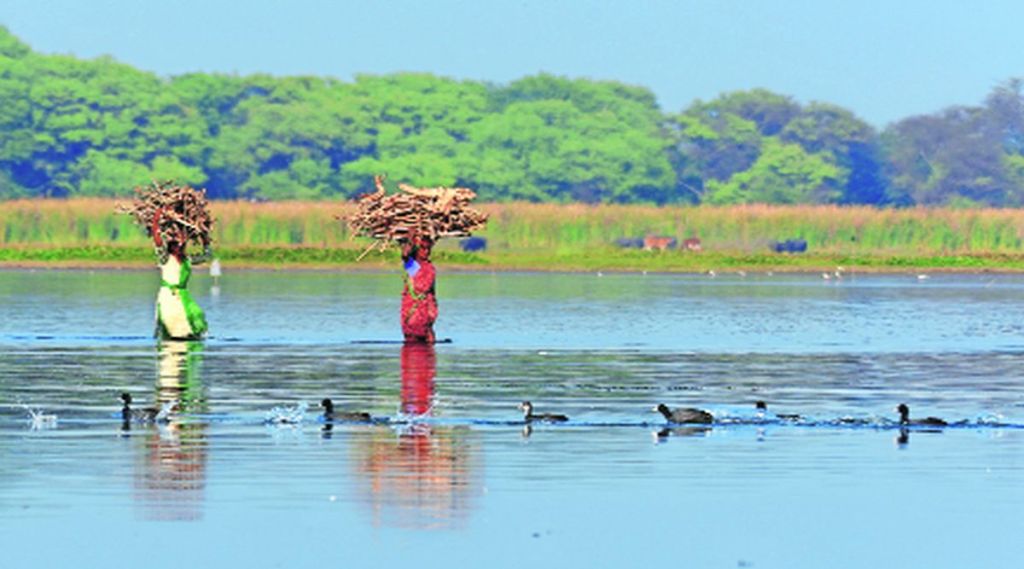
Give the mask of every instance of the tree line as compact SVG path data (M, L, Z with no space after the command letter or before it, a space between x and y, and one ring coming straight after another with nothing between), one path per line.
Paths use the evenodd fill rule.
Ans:
M880 132L848 110L828 103L799 104L792 97L759 89L727 93L709 101L697 101L679 112L664 112L649 89L614 82L536 75L501 85L414 73L356 76L352 82L318 77L243 76L199 73L163 78L104 57L86 61L71 56L39 54L0 26L0 198L127 195L135 185L169 179L207 189L212 198L270 200L344 198L372 190L372 176L379 173L418 186L467 186L487 201L642 203L822 203L891 205L1024 206L1024 82L1012 78L994 88L982 105L956 107L895 122Z

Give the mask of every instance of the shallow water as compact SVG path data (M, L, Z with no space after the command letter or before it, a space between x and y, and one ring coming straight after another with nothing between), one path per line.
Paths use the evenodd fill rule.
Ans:
M489 566L560 563L570 566L635 566L655 562L697 567L1015 566L1019 557L1024 485L1024 343L1017 304L1024 295L1024 278L1011 276L856 276L837 282L814 276L722 276L506 274L441 274L439 336L453 339L432 349L396 344L399 278L391 274L231 272L217 285L199 275L191 287L210 320L213 336L203 344L156 343L150 338L156 276L147 272L0 271L0 538L5 566L104 567L130 556L154 567L206 566L297 567L325 564ZM142 407L162 400L178 404L170 424L121 424L117 396L127 390ZM711 427L666 427L650 408L658 402L705 407L717 417ZM892 407L905 400L914 415L939 415L956 424L945 429L898 428ZM325 424L315 404L330 396L339 408L369 411L375 422ZM524 427L516 405L527 398L543 411L569 414L567 424ZM767 399L773 412L802 414L796 423L755 415L752 402ZM299 424L265 424L303 401L310 406ZM26 407L57 417L33 423Z

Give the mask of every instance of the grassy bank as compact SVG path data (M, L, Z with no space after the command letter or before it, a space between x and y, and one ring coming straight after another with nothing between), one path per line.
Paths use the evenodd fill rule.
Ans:
M489 251L479 254L461 253L452 241L439 247L436 260L445 265L501 269L702 271L711 270L820 270L841 266L871 270L951 269L956 270L1024 270L1024 210L878 209L865 207L789 206L683 207L552 205L518 204L483 204L492 220L482 235L488 239ZM351 204L335 202L292 202L274 203L214 202L216 252L227 263L251 266L391 266L397 259L396 252L374 253L356 265L356 258L368 242L352 238L335 216L350 213ZM62 201L25 200L0 203L0 264L144 266L153 262L148 241L128 216L115 214L113 200L85 199ZM667 234L681 240L694 235L702 239L703 252L621 250L613 245L615 238ZM809 252L798 256L769 253L769 242L799 237L808 241Z
M606 271L699 272L717 271L782 272L805 272L832 271L837 267L864 272L952 271L1001 271L1024 272L1024 255L994 254L957 255L870 255L821 253L789 256L766 253L712 252L685 254L672 252L656 253L603 248L590 251L548 254L534 253L494 253L474 254L440 249L434 256L434 261L444 268L480 270ZM374 253L357 262L360 250L351 249L289 247L224 247L218 249L218 256L225 265L248 268L302 268L393 269L399 265L397 252ZM87 247L23 247L0 249L0 267L147 268L153 265L152 251L144 247L91 246Z

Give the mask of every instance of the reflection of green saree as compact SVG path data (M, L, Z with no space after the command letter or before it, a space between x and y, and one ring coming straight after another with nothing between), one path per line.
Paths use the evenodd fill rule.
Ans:
M195 301L187 288L191 273L191 262L186 258L180 265L177 282L172 283L162 279L157 304L157 332L159 337L166 339L199 339L207 331L208 327L203 311ZM179 262L175 259L170 258L166 263Z
M163 340L158 345L159 361L157 381L157 398L162 404L171 401L178 402L180 412L205 411L205 400L200 372L203 344L196 341Z

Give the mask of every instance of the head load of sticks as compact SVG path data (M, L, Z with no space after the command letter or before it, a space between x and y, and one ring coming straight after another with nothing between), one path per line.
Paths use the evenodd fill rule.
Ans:
M141 226L157 245L157 249L161 259L165 259L171 248L183 252L190 243L199 246L200 255L192 257L194 262L202 261L209 250L213 222L204 190L197 190L189 186L179 186L170 181L162 183L154 182L149 186L135 188L135 197L131 204L118 204L117 208L118 212L132 215L136 223Z
M383 184L384 176L375 176L376 192L362 195L357 199L358 210L346 220L353 234L372 238L376 240L369 250L375 247L384 248L391 241L405 241L413 235L435 241L444 237L464 237L484 227L487 221L487 214L469 207L469 202L476 197L476 192L466 188L418 188L403 184L398 185L400 193L387 195Z

